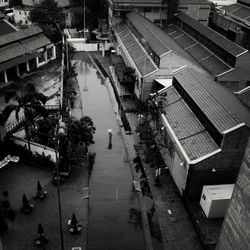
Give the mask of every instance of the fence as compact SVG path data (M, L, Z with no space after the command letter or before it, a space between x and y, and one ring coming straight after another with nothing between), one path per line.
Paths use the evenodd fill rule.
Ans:
M54 149L48 147L34 142L30 142L30 145L32 154L37 154L46 156L50 156L50 159L54 162L56 162L56 153ZM11 137L11 138L15 144L19 145L24 146L27 148L28 148L28 143L25 139L14 136Z
M5 127L6 131L7 134L11 133L13 130L22 125L25 119L24 115L20 117L18 121L15 121Z
M10 124L6 126L5 125L6 133L10 133L17 128L22 125L25 119L24 115L23 115L17 120L19 121L15 121ZM49 111L57 111L61 108L60 107L59 105L44 105L45 109L47 109Z

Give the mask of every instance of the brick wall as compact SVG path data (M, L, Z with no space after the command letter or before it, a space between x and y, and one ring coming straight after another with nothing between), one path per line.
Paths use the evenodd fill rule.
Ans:
M216 250L225 250L223 249L232 250L240 250L249 249L250 235L250 173L250 139L245 154L239 173L236 183L233 195L224 221L219 239Z

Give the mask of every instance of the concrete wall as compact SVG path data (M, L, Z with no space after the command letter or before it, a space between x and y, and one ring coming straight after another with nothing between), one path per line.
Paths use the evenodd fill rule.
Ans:
M176 151L175 150L174 155L173 165L174 166L170 167L170 172L177 187L181 195L183 192L184 189L185 191L186 182L188 174L188 171L187 167L181 164L183 162Z
M108 51L110 47L113 46L113 43L107 43L107 42L103 44L104 43L86 43L84 38L68 38L67 40L76 50L77 51L102 51L104 47L105 52L107 49Z
M231 199L227 213L225 217L221 232L216 249L217 250L242 250L249 249L250 237L250 175L250 140L249 140L247 149L246 149L244 158L240 168L239 174L236 182L234 192Z

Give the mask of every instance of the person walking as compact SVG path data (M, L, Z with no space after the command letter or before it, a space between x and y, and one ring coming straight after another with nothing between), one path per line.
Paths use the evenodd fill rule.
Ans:
M108 145L108 149L112 149L112 129L109 129L108 131L109 141Z

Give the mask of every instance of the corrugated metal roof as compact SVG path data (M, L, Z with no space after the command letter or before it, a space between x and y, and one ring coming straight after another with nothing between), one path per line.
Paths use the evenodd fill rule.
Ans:
M19 31L8 33L10 34L3 35L1 36L0 43L0 47L14 42L19 41L26 38L39 34L43 32L41 28L39 26L35 25L34 26L30 26L29 28L19 30Z
M224 6L222 9L226 11L228 13L234 16L247 21L250 22L250 7L242 5L242 4L235 3L235 4L228 6Z
M170 125L178 139L181 144L186 152L191 161L193 160L206 155L213 152L219 148L217 145L195 115L178 93L178 92L173 85L164 91L164 93L167 93L166 98L165 116Z
M244 102L250 109L250 88L247 89L242 93L238 95L241 101Z
M212 55L201 61L200 60L200 64L206 68L212 75L217 76L228 71L232 68L225 63L217 57L213 55Z
M141 46L138 41L131 32L124 24L116 26L114 28L131 57L135 64L141 75L144 76L153 72L158 69L156 65L149 58L149 56Z
M152 62L149 58L149 56L147 55L142 58L136 61L135 62L136 65L142 76L148 75L149 74L153 72L158 69Z
M181 99L181 97L174 87L172 86L173 87L169 87L166 91L167 94L166 99L167 105L169 105L174 102L175 102Z
M177 13L177 18L179 19L190 26L201 34L203 35L218 46L225 50L232 55L236 57L237 56L244 52L247 52L247 50L231 41L223 36L212 29L202 24L186 14L182 12Z
M219 148L216 143L215 143L207 131L200 133L184 139L179 141L186 152L190 159L190 160L194 160L213 152L219 149Z
M204 87L194 75L190 71L188 68L186 68L174 74L174 76L188 94L195 102L206 116L212 123L220 133L232 128L240 124L240 123L221 103L206 89Z
M134 26L146 41L148 45L152 48L157 55L160 56L170 51L170 49L169 49L164 41L165 38L166 40L166 35L162 30L149 20L144 17L138 13L136 12L130 12L127 16L128 19Z
M182 99L180 100L175 102L170 105L169 105L164 109L166 117L179 140L193 135L197 133L199 133L205 130L201 123L199 121L194 114L183 100Z

